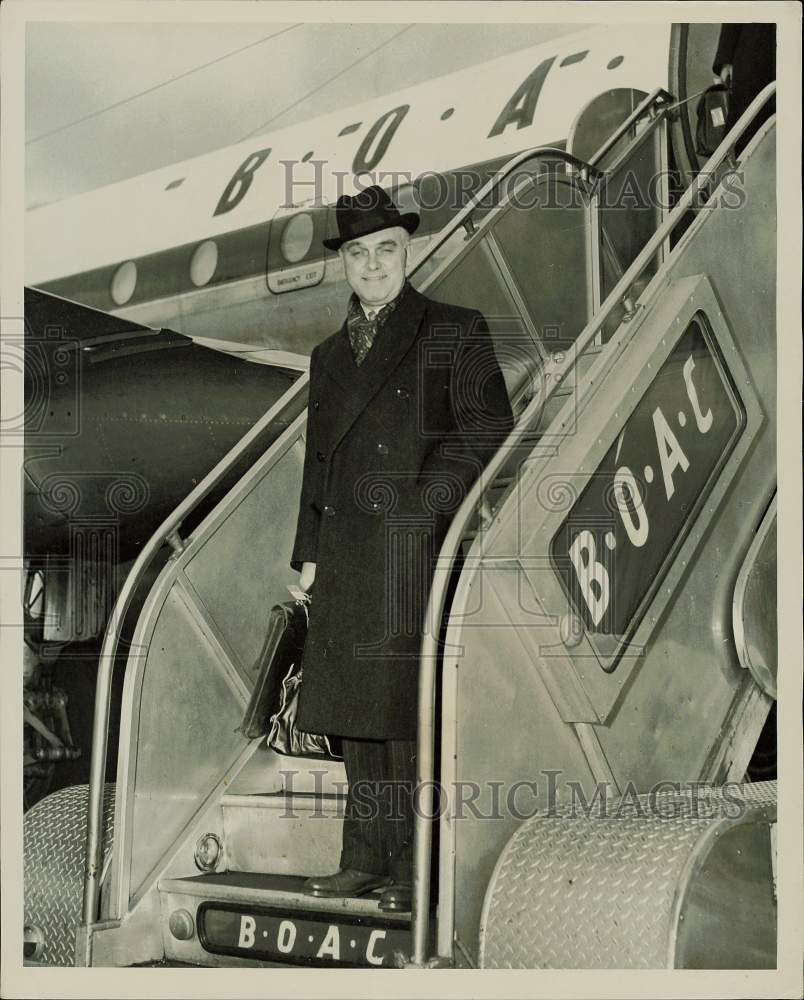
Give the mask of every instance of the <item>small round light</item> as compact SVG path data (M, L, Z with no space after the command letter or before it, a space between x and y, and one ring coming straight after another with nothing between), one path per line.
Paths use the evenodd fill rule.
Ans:
M206 240L197 247L193 253L190 264L190 276L193 283L196 287L202 287L210 281L216 270L218 259L218 248L215 240Z
M24 960L32 960L36 961L41 958L44 950L44 933L38 926L26 924L23 931L23 956Z
M192 938L195 931L193 918L189 911L185 909L178 909L171 913L169 919L169 929L172 935L178 940L185 941Z
M194 854L195 863L199 870L206 872L214 871L222 854L222 846L220 838L215 833L205 833L197 842Z
M134 261L129 260L120 265L115 272L112 279L111 288L111 295L114 301L118 305L123 305L130 300L135 290L137 279L137 268Z
M283 229L280 241L280 250L285 260L290 263L295 263L303 259L311 247L314 233L314 226L312 216L306 212L302 212L289 219Z

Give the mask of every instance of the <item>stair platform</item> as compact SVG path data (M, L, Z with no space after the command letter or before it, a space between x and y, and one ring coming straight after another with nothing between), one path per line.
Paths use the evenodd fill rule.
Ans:
M407 924L410 919L409 913L382 912L378 907L381 890L377 890L358 897L314 897L301 888L307 876L229 871L182 878L163 879L159 881L159 892L204 898L203 900L249 906L268 906L274 909L282 907L289 910L319 911L330 914L343 914L379 917L391 924Z
M347 967L404 967L411 949L411 914L402 912L386 912L379 909L380 889L359 897L321 898L307 894L301 886L307 876L234 871L165 879L159 880L165 960L205 966L237 965ZM434 934L435 920L431 921L430 932Z

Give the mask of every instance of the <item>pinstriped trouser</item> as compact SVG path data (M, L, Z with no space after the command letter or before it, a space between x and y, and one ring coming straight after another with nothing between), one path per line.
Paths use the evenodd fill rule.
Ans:
M397 881L410 883L412 874L413 808L412 798L415 781L415 741L401 740L375 741L342 738L342 749L348 786L343 829L343 842L340 867L391 876Z

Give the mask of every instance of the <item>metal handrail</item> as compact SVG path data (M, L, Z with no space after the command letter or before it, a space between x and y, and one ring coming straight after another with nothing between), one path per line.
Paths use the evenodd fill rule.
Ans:
M459 546L472 516L510 451L532 428L543 408L574 366L575 359L585 351L616 307L624 302L631 287L681 220L700 190L707 186L713 175L761 108L777 89L773 81L758 94L707 162L707 172L696 176L679 201L614 287L596 314L577 338L574 352L568 352L565 360L556 366L543 399L539 392L525 409L510 434L471 488L455 515L442 544L433 577L425 620L432 626L423 636L419 662L416 808L414 812L414 837L411 965L421 965L425 963L429 924L429 893L432 833L430 817L433 809L435 690L438 633L444 610L448 585ZM702 206L702 210L712 209L711 200Z
M660 110L666 110L661 106L666 102L670 102L673 98L664 88L658 87L652 91L606 140L603 144L593 155L589 161L591 165L597 165L600 161L616 144L646 113L656 107Z
M603 176L603 172L586 162L559 148L546 146L541 146L528 149L508 160L472 197L467 205L443 227L435 241L426 247L421 257L414 262L408 272L408 278L412 277L459 228L465 225L487 195L494 191L516 168L531 159L541 159L560 160L577 171L582 180L596 182Z
M101 842L103 791L105 780L112 677L122 625L143 574L166 541L178 552L184 546L178 534L182 522L213 489L249 448L306 387L309 381L309 372L304 372L293 384L233 447L219 461L161 524L143 547L126 578L112 610L100 653L94 712L90 771L82 919L84 924L92 923L96 915L101 872Z
M421 257L414 262L408 273L411 278L425 262L461 227L465 225L482 200L519 166L531 159L543 159L560 160L577 171L582 180L596 182L606 174L595 165L623 135L639 121L654 106L672 97L662 88L655 88L631 113L618 127L607 142L597 151L589 162L585 162L565 150L548 146L533 147L518 154L504 164L471 199L469 203L443 227L435 242L426 247Z

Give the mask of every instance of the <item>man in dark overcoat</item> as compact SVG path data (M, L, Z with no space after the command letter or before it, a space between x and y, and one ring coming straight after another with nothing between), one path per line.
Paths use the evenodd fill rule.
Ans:
M379 905L388 910L410 908L418 662L434 562L452 517L475 479L510 432L514 417L484 318L477 311L439 303L417 292L406 280L408 242L420 219L416 213L401 214L383 189L374 186L353 197L340 197L336 207L339 235L324 244L339 251L353 292L344 326L314 349L311 357L306 447L298 523L291 565L301 572L301 588L313 588L297 724L302 731L340 736L348 784L340 868L335 874L307 879L306 890L320 896L358 895L385 886Z

